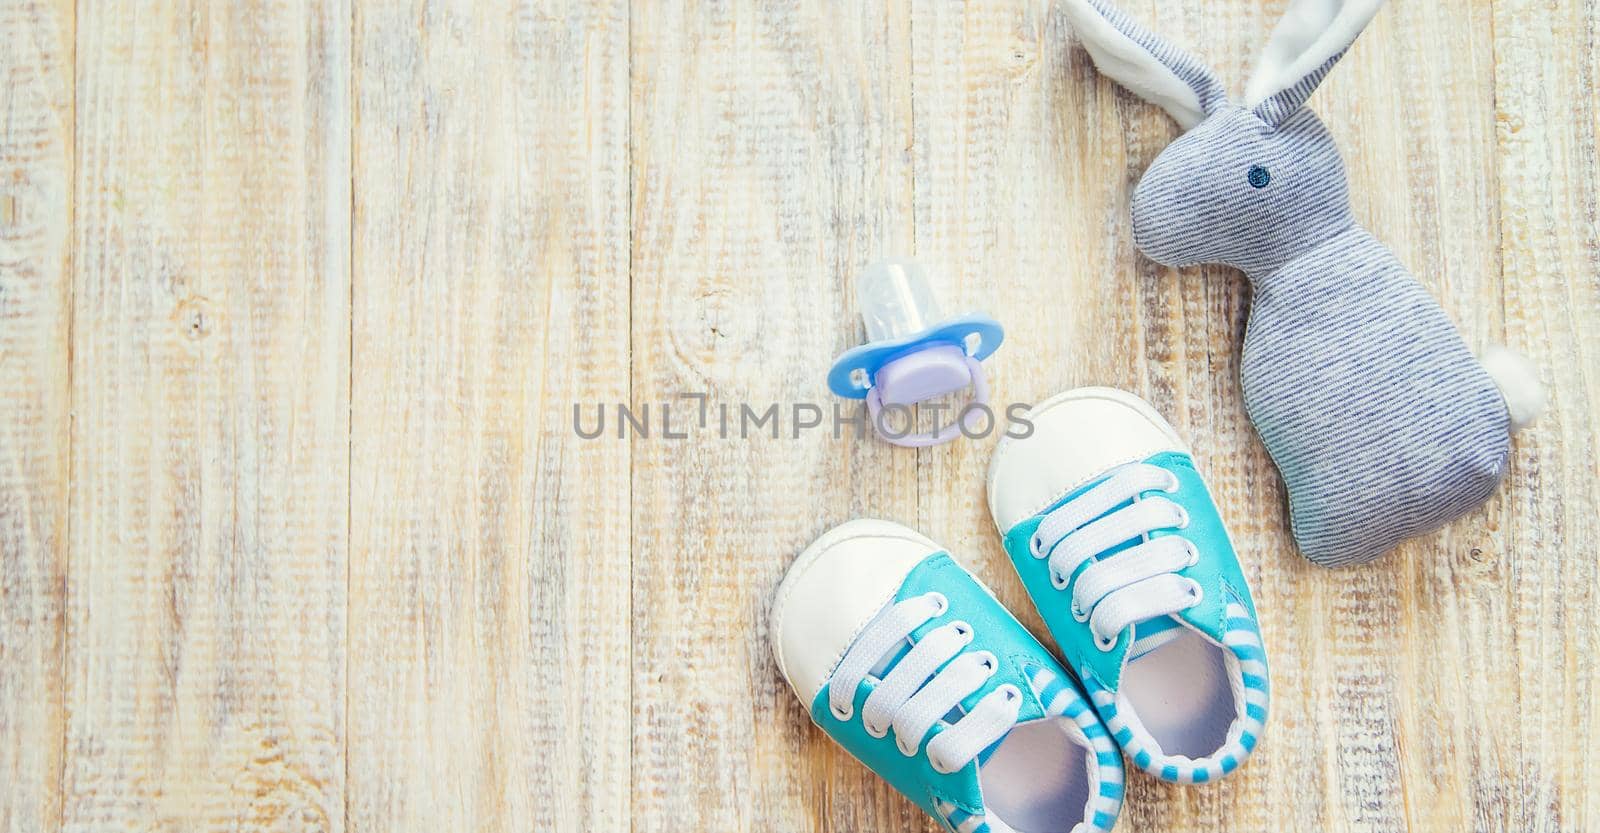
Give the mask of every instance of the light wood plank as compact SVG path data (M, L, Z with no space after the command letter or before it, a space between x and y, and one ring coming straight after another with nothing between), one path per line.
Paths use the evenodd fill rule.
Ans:
M572 405L628 400L627 8L623 3L418 3L360 5L356 17L357 88L350 652L350 827L362 831L626 830L629 826L629 489L627 444L580 440L572 429Z
M99 3L78 27L78 150L74 276L71 555L67 579L65 826L68 830L339 830L343 828L344 648L348 378L348 6L329 4Z
M916 455L832 432L834 399L823 382L832 358L862 338L849 286L860 266L890 254L913 255L910 167L909 20L900 4L776 6L748 0L721 5L635 3L633 51L633 405L692 411L679 394L706 394L711 409L707 427L690 426L688 439L634 438L634 830L916 830L926 824L920 813L811 727L805 708L781 678L768 647L767 612L774 586L800 549L830 526L863 514L916 523ZM781 412L781 434L739 437L740 406L760 412L774 402ZM794 436L792 407L797 402L821 405L825 427ZM721 439L719 406L732 413L731 438Z
M1600 642L1600 518L1600 347L1600 108L1595 93L1600 64L1600 6L1593 2L1539 2L1496 0L1493 11L1496 131L1501 210L1499 232L1505 275L1504 287L1481 300L1502 319L1496 338L1532 357L1541 369L1549 397L1549 412L1517 445L1513 488L1502 495L1493 518L1502 531L1504 548L1484 554L1498 581L1485 595L1505 611L1499 627L1478 632L1486 658L1472 669L1484 674L1482 717L1495 728L1467 735L1478 754L1499 764L1475 783L1474 815L1487 826L1536 831L1588 830L1600 825L1600 792L1593 788L1600 771L1600 675L1593 651Z
M69 350L73 134L73 9L71 3L0 0L0 28L6 44L0 50L0 832L27 833L56 829L61 824L63 585L66 566L69 477Z

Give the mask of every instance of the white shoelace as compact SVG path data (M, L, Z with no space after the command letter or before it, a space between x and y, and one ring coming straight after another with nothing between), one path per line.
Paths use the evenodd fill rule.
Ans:
M998 669L997 659L987 651L964 652L974 637L972 626L957 620L929 631L892 665L862 705L862 727L872 736L882 738L892 727L899 750L908 757L915 756L928 732L958 708L961 702L982 688ZM897 602L869 623L843 658L829 683L829 706L839 720L851 720L856 688L890 653L899 650L914 631L948 610L948 600L936 591ZM934 769L946 774L958 771L1014 728L1022 702L1018 687L1006 683L981 699L970 712L962 714L928 743L927 754Z
M1052 582L1058 590L1072 590L1072 614L1078 622L1087 622L1101 651L1111 651L1124 627L1150 619L1174 614L1200 603L1203 594L1199 584L1175 572L1198 562L1198 551L1193 543L1179 534L1150 539L1148 533L1162 529L1184 529L1190 522L1186 511L1178 504L1159 495L1140 498L1141 493L1158 489L1172 494L1180 487L1176 475L1149 464L1131 464L1098 485L1048 514L1035 532L1029 547L1034 558L1048 558ZM1142 542L1101 559L1106 550L1136 538L1145 538Z

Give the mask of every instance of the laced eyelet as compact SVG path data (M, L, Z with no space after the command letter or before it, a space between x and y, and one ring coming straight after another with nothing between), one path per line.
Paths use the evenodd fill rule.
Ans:
M995 655L987 651L974 652L974 656L978 658L981 664L991 677L998 672L998 661Z
M1040 559L1045 557L1042 540L1036 532L1030 539L1029 544L1029 551L1031 556L1036 559Z
M1198 548L1193 542L1187 539L1183 539L1185 547L1188 553L1188 558L1186 563L1186 567L1192 567L1198 563L1200 556Z
M1191 607L1198 605L1203 601L1204 595L1203 589L1199 583L1192 580L1189 581L1188 593L1192 600L1190 604Z
M900 739L897 736L896 745L897 748L904 757L911 758L917 756L918 749L914 748L907 750Z
M1060 575L1057 571L1052 571L1050 578L1053 587L1058 590L1065 590L1068 585L1067 577Z
M880 730L876 729L870 724L863 720L863 728L869 736L879 739L884 738L887 734L887 726Z
M1118 640L1118 636L1113 636L1109 638L1103 638L1096 635L1095 642L1095 646L1102 652L1110 652L1116 647Z
M1174 528L1181 530L1185 529L1189 526L1191 518L1188 512L1183 506L1175 504L1178 510L1180 519Z
M837 707L830 704L830 710L834 717L841 721L848 721L852 719L853 715L853 707L849 706L841 710Z
M1176 474L1167 471L1169 482L1162 490L1168 493L1175 493L1181 488L1181 484Z
M1017 686L1010 684L1004 684L995 690L1003 694L1007 702L1011 702L1016 700L1021 697L1021 693Z
M1071 605L1070 611L1074 620L1080 623L1087 622L1090 618L1089 614L1083 612L1075 600Z
M948 768L941 760L929 754L929 762L932 768L938 773L946 775L953 774L956 770Z
M947 598L944 594L934 591L925 595L932 598L936 606L935 617L942 615L949 610L949 603Z
M970 644L974 635L974 631L971 625L967 622L963 620L956 620L950 625L958 636L964 637L966 643Z

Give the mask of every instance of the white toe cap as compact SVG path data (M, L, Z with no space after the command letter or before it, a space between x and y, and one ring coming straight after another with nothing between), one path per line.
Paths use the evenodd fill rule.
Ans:
M929 539L897 523L862 518L839 526L822 535L799 555L777 589L770 618L772 648L780 669L804 705L808 708L859 633L897 593L910 571L927 557L943 550Z
M1018 523L1037 514L1062 497L1117 466L1168 451L1187 452L1187 448L1170 425L1147 402L1131 394L1108 388L1081 388L1063 393L1033 407L1025 416L1034 424L1033 434L1025 438L1004 437L991 460L988 483L989 506L996 524L1003 535Z

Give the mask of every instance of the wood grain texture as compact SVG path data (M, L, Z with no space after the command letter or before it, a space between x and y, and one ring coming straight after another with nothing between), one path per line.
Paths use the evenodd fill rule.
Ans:
M342 6L98 3L78 24L78 152L73 286L71 550L67 572L63 823L67 830L340 830L344 803L344 636L348 406L348 8Z
M356 160L351 489L349 825L357 831L621 830L629 827L628 447L625 443L579 440L572 429L572 404L628 400L627 8L620 3L429 3L360 6L356 14Z
M1493 10L1502 282L1485 302L1501 311L1504 340L1533 356L1544 371L1551 409L1535 433L1517 447L1516 489L1503 492L1494 516L1504 535L1502 579L1487 602L1504 610L1504 628L1484 634L1493 655L1479 666L1488 676L1508 675L1517 681L1488 699L1484 712L1507 711L1522 716L1473 741L1500 763L1500 782L1474 786L1505 790L1500 802L1474 802L1476 820L1528 830L1575 830L1600 828L1600 798L1591 780L1600 773L1599 675L1593 647L1600 643L1600 516L1600 318L1600 110L1594 93L1600 72L1600 4L1590 3L1501 2Z
M848 426L834 438L832 400L820 384L833 358L859 338L848 282L859 265L911 247L909 20L905 9L876 3L845 7L739 2L686 8L641 3L634 8L632 155L634 189L633 404L693 414L697 403L674 399L681 394L705 394L710 417L683 439L633 437L634 830L916 830L921 815L863 768L825 744L776 670L766 638L770 593L795 552L828 527L863 513L915 523L917 502L916 455L857 440ZM820 404L825 428L795 433L794 405ZM742 408L761 414L776 404L776 425L741 438ZM725 440L720 415L724 405L731 415ZM841 404L847 417L859 413L860 403Z
M70 452L69 323L71 258L73 129L73 11L69 3L0 0L0 28L6 42L0 49L0 832L31 833L59 827L61 808L63 592L68 547L67 532Z
M1474 349L1504 343L1540 366L1550 410L1516 441L1510 477L1484 509L1371 565L1330 573L1293 555L1278 477L1243 413L1237 370L1250 289L1229 269L1163 270L1133 249L1127 208L1133 183L1177 132L1165 115L1098 76L1054 2L908 0L703 3L419 0L261 3L0 1L0 831L937 831L937 827L814 728L779 674L767 643L770 594L797 551L828 527L860 515L906 522L946 544L1042 635L990 524L982 486L993 438L911 453L857 437L821 381L834 356L862 339L852 287L864 263L912 254L928 265L946 310L988 310L1008 327L1008 342L987 365L997 401L1030 403L1077 384L1112 384L1148 397L1192 442L1246 563L1273 666L1275 710L1266 743L1236 778L1194 790L1131 774L1122 830L1585 831L1600 829L1600 611L1600 1L1391 2L1312 100L1346 153L1355 211L1443 303ZM1206 58L1239 91L1286 0L1119 0L1133 14ZM618 420L618 404L648 423L648 437Z

